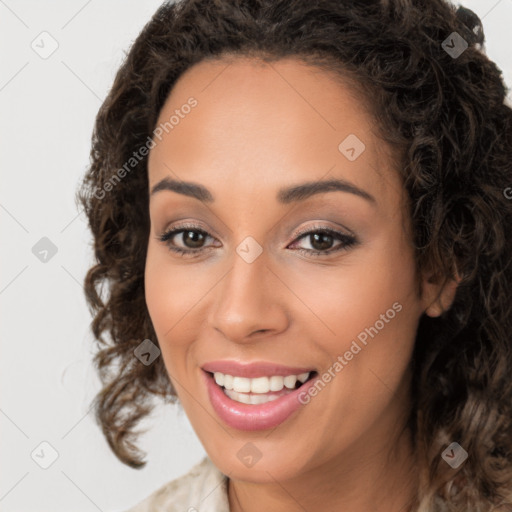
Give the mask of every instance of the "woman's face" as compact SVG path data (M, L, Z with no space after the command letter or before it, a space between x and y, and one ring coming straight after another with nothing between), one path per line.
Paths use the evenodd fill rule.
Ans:
M211 459L224 474L247 481L285 480L322 466L350 469L390 447L409 410L409 365L418 322L430 298L419 296L409 219L403 216L404 190L383 142L376 137L375 123L348 89L324 72L291 59L269 64L243 58L198 63L181 77L161 110L159 125L170 120L151 150L148 164L151 225L145 275L147 304L169 376L190 421ZM216 370L219 382L235 386L228 397L211 375ZM301 382L289 376L309 373L313 378L294 391ZM192 183L204 193L198 198L183 182ZM320 185L329 180L340 180L328 190ZM162 242L158 237L172 230L179 231ZM184 256L171 249L189 250Z

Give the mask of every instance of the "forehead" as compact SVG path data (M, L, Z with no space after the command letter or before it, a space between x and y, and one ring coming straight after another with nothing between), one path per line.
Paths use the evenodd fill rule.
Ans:
M284 184L332 177L346 179L378 196L388 194L390 160L387 146L378 138L374 121L354 92L335 75L292 58L267 63L257 59L237 57L197 63L180 77L162 108L157 125L163 126L173 115L176 124L164 132L150 153L149 166L149 180L151 185L171 173L184 180L200 181L206 185L224 182L235 188L242 182L253 191L264 186L275 188ZM185 108L191 97L197 102L193 109Z

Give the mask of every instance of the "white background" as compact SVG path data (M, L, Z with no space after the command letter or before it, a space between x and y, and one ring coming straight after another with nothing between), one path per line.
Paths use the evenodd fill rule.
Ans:
M148 452L148 465L142 470L134 470L120 463L111 452L88 408L100 386L91 363L92 337L89 331L90 317L80 285L92 261L91 242L84 215L77 210L74 200L75 189L87 166L94 119L127 49L159 5L161 0L78 0L58 1L0 0L0 43L1 53L0 96L0 155L2 182L0 193L0 219L2 231L0 279L1 334L0 471L0 510L6 512L53 511L122 511L134 505L163 484L185 472L203 457L204 451L180 408L159 408L153 416L150 433L141 438L141 447ZM503 70L507 83L512 85L512 0L472 0L464 3L482 17L487 39L487 52ZM59 456L48 469L41 469L30 456L43 440L53 445ZM59 44L57 51L44 60L30 46L46 30ZM48 237L59 250L47 263L40 262L31 249L42 237ZM46 458L51 452L43 447Z

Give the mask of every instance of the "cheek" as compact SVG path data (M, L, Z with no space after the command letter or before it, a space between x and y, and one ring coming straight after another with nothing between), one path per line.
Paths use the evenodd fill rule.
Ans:
M345 376L336 382L341 394L345 394L356 410L361 404L360 400L366 400L378 409L399 386L411 358L420 314L419 301L416 291L415 268L413 255L405 245L386 243L383 239L381 246L365 252L364 259L350 271L346 272L338 285L338 298L331 289L326 299L326 305L331 301L336 301L336 306L330 306L329 318L338 338L326 347L334 363L340 354L347 361L340 373Z
M378 379L369 380L369 367L385 382L390 382L390 387L397 385L411 357L420 313L420 300L416 292L415 265L413 254L405 242L400 244L400 236L387 236L373 241L371 247L367 246L345 258L338 268L325 268L322 272L316 271L314 276L296 273L294 277L294 291L315 315L308 315L310 327L304 325L305 330L311 329L309 337L315 341L333 365L339 356L346 356L347 363L341 372L350 377L348 386L355 397L364 389L370 390L372 384L380 386Z
M365 244L352 253L347 253L336 265L311 267L309 271L299 268L280 269L285 281L292 284L294 295L301 300L303 312L305 304L309 310L306 318L318 331L314 338L324 343L332 339L332 347L343 347L343 343L350 340L363 330L374 325L389 310L388 316L394 320L385 326L393 324L395 329L402 324L403 316L417 317L419 300L416 292L415 265L413 254L405 241L401 242L400 236L390 233ZM394 303L400 303L403 314L396 313L397 306L393 309ZM297 320L301 322L299 311L297 309Z
M405 307L413 307L419 300L416 291L416 281L414 253L412 248L402 234L397 226L384 235L377 238L362 252L353 274L349 273L347 286L352 290L351 306L355 312L359 311L364 319L372 324L397 301Z
M187 353L193 345L194 340L197 336L197 326L204 325L203 319L204 311L200 306L208 293L219 278L217 273L206 267L196 267L173 260L166 250L161 248L150 242L147 254L145 272L145 297L148 311L160 345L164 362L170 374L174 375L180 372L179 367L185 362Z
M163 325L166 320L170 322L174 309L174 303L173 299L175 296L171 291L170 277L165 265L160 255L160 251L154 248L151 242L148 247L145 270L145 298L149 313L154 327L158 335L162 333Z
M145 271L145 296L148 309L157 334L165 334L165 338L169 337L174 331L180 327L179 320L190 311L205 294L208 289L209 278L205 281L196 271L190 270L190 267L173 262L166 250L155 246L156 243L149 243Z
M194 287L190 280L186 280L183 272L180 272L179 266L169 264L169 258L162 249L154 247L149 243L145 271L145 297L148 311L161 347L164 360L167 366L170 353L174 352L183 338L181 331L183 324L181 320L191 308L194 302L194 297L197 293L197 286Z

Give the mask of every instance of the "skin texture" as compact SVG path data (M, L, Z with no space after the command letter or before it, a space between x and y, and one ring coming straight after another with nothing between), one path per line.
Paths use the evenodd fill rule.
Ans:
M199 102L150 152L148 167L149 189L165 177L198 183L208 188L216 201L208 203L165 189L150 196L151 225L145 274L146 300L169 376L195 431L214 464L229 477L229 498L232 511L348 510L352 512L401 510L411 500L417 481L409 433L399 436L409 412L410 376L408 369L419 319L423 312L435 317L452 302L455 285L446 286L439 301L434 301L440 285L416 274L409 219L404 216L405 194L385 144L376 136L375 123L349 88L327 73L292 59L266 64L248 57L198 63L178 79L161 112L159 122L164 122L192 96ZM403 309L308 403L275 429L255 432L238 431L223 424L210 405L200 366L211 360L268 361L291 366L317 368L321 374L346 352L360 332L374 325L397 301ZM330 178L345 179L375 197L375 204L349 192L330 191L293 204L279 204L277 194L281 187ZM182 258L157 238L169 229L191 222L207 232L202 255ZM355 245L321 257L297 251L317 248L308 234L300 239L299 228L313 231L319 227L355 235ZM348 160L337 147L349 134L355 134L367 147L355 161ZM236 253L237 246L250 235L262 246L263 253L250 265ZM247 442L252 442L263 456L252 468L246 467L236 455ZM193 248L180 233L172 241L181 248ZM423 296L418 295L419 278L423 283ZM341 243L334 238L331 251Z

